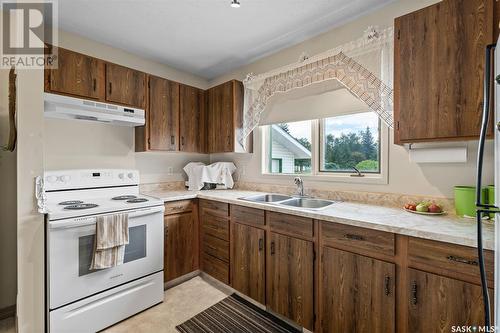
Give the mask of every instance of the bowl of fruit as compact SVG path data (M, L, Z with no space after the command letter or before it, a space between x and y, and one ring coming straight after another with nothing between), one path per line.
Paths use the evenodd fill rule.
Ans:
M446 214L446 213L438 203L426 201L421 201L423 202L412 203L414 202L408 203L404 206L405 210L412 213L424 215L442 215Z

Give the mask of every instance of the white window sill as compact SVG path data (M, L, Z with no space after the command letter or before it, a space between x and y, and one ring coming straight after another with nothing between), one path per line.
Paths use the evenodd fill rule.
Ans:
M364 174L364 177L352 177L350 173L342 174L319 173L317 174L290 174L268 173L261 173L262 176L267 179L279 179L290 179L292 182L294 177L300 177L305 180L311 181L328 182L336 182L358 184L388 184L388 179L387 175L381 174Z

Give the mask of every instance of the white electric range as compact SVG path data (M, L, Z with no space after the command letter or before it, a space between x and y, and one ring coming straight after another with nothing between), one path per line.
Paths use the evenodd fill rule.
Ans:
M128 317L163 301L163 218L164 206L162 200L139 194L139 173L135 170L71 170L49 171L44 173L44 187L46 198L46 260L49 332L96 332ZM89 270L94 246L96 217L120 212L129 214L129 243L125 248L124 264L112 268L99 270Z

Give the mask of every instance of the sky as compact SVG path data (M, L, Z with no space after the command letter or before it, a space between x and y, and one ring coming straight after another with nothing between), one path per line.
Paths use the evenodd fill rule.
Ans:
M365 130L368 125L372 131L373 136L376 137L379 124L379 117L373 112L365 112L356 114L343 116L337 116L326 120L325 130L327 134L332 134L336 137L340 137L342 134L346 134L352 132L358 133L360 131ZM311 143L311 121L300 121L298 122L294 122L288 123L290 131L290 134L296 138L307 138Z

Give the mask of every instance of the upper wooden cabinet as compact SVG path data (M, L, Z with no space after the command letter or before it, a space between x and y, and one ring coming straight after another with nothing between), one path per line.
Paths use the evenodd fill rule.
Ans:
M444 0L438 3L395 19L394 90L395 143L405 143L444 140L461 140L474 139L479 135L481 120L483 96L483 80L485 65L485 47L494 41L493 0Z
M142 72L126 67L110 63L106 63L106 99L107 101L139 108L145 108L146 84L146 74Z
M179 147L178 130L179 132L179 84L159 77L149 76L149 102L148 111L149 117L148 121L149 127L149 148L152 150L177 151Z
M100 100L104 99L104 61L89 56L61 48L58 48L58 69L47 69L45 72L45 91L50 92L71 95L75 97L80 97Z
M233 80L209 89L207 93L208 104L207 108L208 128L208 153L236 152L252 152L252 135L249 135L245 148L238 141L237 136L243 125L243 84L239 81Z
M180 84L180 131L180 151L187 152L206 152L205 141L206 129L206 123L204 118L205 114L205 92L200 89L186 85Z

